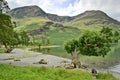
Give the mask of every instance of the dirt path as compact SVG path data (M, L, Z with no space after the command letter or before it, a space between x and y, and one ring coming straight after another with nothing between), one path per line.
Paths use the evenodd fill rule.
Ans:
M64 58L51 55L46 55L41 53L30 51L27 49L14 49L11 53L1 54L0 55L0 63L3 64L9 64L21 66L46 66L51 67L60 66L63 64L61 62L65 61L69 63L72 62L68 59ZM38 62L42 59L43 59L47 61L47 64L32 64ZM21 60L19 61L13 61L15 60Z

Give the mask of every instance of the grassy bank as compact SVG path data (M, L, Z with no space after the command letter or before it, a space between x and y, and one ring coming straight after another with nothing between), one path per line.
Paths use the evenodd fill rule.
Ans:
M99 73L96 79L91 76L90 72L86 71L69 70L56 68L52 68L38 67L21 67L6 65L2 65L1 63L0 68L0 80L118 80L111 75L112 74L107 74Z

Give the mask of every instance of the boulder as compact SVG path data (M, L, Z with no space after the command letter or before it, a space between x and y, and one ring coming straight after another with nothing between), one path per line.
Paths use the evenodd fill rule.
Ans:
M39 64L47 64L47 61L43 59L42 58L39 62Z
M47 61L43 59L40 60L40 61L32 63L35 64L47 64Z

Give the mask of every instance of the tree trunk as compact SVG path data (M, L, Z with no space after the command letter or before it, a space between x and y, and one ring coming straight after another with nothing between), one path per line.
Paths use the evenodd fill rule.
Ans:
M77 69L77 65L75 64L73 64L75 69L76 67Z
M1 49L2 45L0 42L0 47Z
M10 53L12 50L12 48L7 46L6 42L5 44L2 45L4 45L6 49L6 53Z
M39 46L39 51L41 51L41 45L37 45Z
M7 50L8 48L8 47L6 43L4 45Z
M72 64L74 65L74 69L75 68L79 67L78 68L81 66L79 59L79 52L76 51L76 48L73 53L72 51L72 55L71 53L72 57Z

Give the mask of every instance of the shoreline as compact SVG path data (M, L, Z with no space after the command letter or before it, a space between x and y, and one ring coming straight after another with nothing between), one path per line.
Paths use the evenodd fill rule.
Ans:
M66 58L60 57L57 56L44 54L36 52L30 51L27 49L15 49L11 52L13 53L8 54L10 53L6 54L0 54L0 64L8 64L18 66L37 66L37 67L41 66L50 67L61 66L61 62L64 61L68 61L68 63L71 63L71 60ZM95 68L98 72L109 73L113 75L115 77L120 79L120 75L119 77L120 73L118 72L112 71L112 68L113 70L115 66L113 67L111 67L107 69L102 69L102 68L100 69L93 67L90 66L88 70L91 71L92 68ZM37 62L41 59L45 59L48 63L47 65L43 64L34 64L32 63ZM13 57L14 55L14 59L13 59L11 60L4 60L2 59ZM13 60L16 59L20 59L20 61L15 61ZM84 66L84 63L83 64Z

